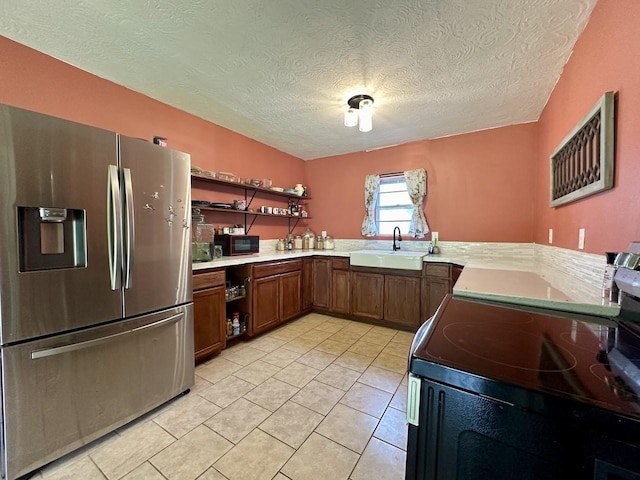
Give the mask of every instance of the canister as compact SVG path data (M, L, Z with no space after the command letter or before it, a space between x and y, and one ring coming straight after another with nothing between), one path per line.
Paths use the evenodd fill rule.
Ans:
M212 260L212 247L214 240L214 229L213 225L204 223L205 216L201 214L199 209L193 209L192 214L192 226L191 230L192 242L192 262L203 262Z
M327 250L332 250L335 248L335 244L334 239L330 236L326 236L324 239L324 249Z

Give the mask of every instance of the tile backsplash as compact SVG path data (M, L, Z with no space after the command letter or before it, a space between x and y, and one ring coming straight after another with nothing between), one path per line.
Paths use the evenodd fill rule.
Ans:
M535 244L535 257L536 261L570 275L590 284L597 287L602 287L603 276L607 258L603 255L592 254L540 244Z
M552 246L530 243L492 242L458 242L440 241L438 244L442 257L481 258L488 259L504 257L526 260L553 268L596 287L601 287L606 260L604 255L591 254ZM335 249L341 251L351 251L365 249L371 249L392 250L392 240L344 239L335 239ZM401 243L403 249L414 251L428 251L431 241L411 241ZM277 240L260 240L260 252L267 254L275 253Z

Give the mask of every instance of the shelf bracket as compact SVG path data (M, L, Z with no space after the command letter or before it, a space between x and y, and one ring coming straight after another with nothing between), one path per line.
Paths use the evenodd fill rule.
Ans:
M248 209L251 204L252 203L257 192L258 191L253 190L250 199L246 198L248 197L248 191L249 190L245 189L245 196L246 208Z
M292 234L293 230L295 229L300 219L299 215L298 217L295 217L295 222L293 226L294 227L291 227L291 223L292 217L289 217L289 234Z
M245 219L244 224L245 222L245 235L247 235L252 227L257 217L256 215L251 216L253 217L253 218L250 224L247 223L247 213L244 214Z

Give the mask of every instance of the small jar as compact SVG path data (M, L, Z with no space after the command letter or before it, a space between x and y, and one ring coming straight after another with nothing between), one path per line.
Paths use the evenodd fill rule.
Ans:
M314 249L315 247L315 236L314 232L307 228L307 230L302 234L303 238L308 238L309 245L308 248L310 249Z
M324 249L327 250L332 250L335 248L335 244L334 239L330 236L326 236L324 239Z
M294 249L299 250L303 248L303 242L301 237L300 236L296 236L294 239Z
M315 245L315 249L318 250L323 250L324 248L324 244L323 237L319 236L316 238Z
M276 250L279 251L284 251L285 249L285 243L283 239L279 239L276 245Z

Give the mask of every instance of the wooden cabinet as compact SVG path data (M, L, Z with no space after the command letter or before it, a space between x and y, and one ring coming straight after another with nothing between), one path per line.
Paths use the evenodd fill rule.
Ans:
M451 269L451 288L453 288L458 279L462 272L463 268L463 267L457 265L453 265Z
M390 275L385 275L384 284L384 320L407 325L413 327L418 327L421 323L421 277Z
M295 317L301 312L301 284L302 274L300 270L280 275L279 308L280 320L285 321Z
M225 295L225 274L224 269L193 274L194 325L194 349L196 364L223 349L226 344Z
M253 301L250 335L254 335L270 329L282 322L300 315L301 307L302 260L290 260L292 261L273 262L254 265L253 270L253 289L252 293Z
M348 258L332 258L331 263L332 267L331 286L331 300L330 311L334 313L350 314L350 274L349 270L350 266Z
M307 312L313 307L314 285L314 265L313 258L307 257L302 259L302 287L301 310Z
M379 273L373 273L357 270L351 272L351 312L353 315L378 320L382 319L384 314L383 303L384 275Z
M330 311L337 313L350 314L350 274L348 270L333 270L332 273L331 300L331 306Z
M447 293L450 293L451 289L450 281L441 279L426 278L427 288L427 296L426 300L428 304L428 308L425 320L433 315L438 308Z
M254 280L253 285L253 296L254 300L253 309L251 334L256 334L266 330L275 326L279 323L280 318L279 309L279 292L280 282L277 275Z
M314 258L313 263L314 292L313 297L313 307L320 310L329 310L331 299L331 268L331 258L321 257L319 258Z
M444 298L446 294L451 293L451 284L452 267L450 264L436 263L425 263L423 270L422 297L423 306L422 311L422 321L432 316L435 312Z

